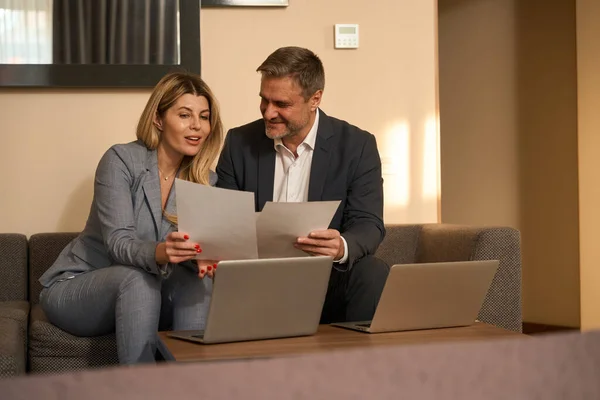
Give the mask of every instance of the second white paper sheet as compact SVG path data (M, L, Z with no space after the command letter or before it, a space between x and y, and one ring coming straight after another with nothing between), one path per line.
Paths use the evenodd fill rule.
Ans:
M267 202L257 219L256 226L258 245L258 258L276 258L309 256L308 254L294 247L297 237L306 236L313 230L323 230L327 229L341 201L317 201L313 202L287 203L283 202Z
M237 191L212 187L178 179L175 181L176 187L176 202L179 231L188 233L191 241L199 243L203 251L195 258L200 259L222 260L251 259L258 258L257 246L256 223L254 204L254 194L250 192Z

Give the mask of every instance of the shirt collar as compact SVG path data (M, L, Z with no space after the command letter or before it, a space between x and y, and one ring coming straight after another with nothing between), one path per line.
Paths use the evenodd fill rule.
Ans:
M314 122L309 132L302 143L301 143L299 147L305 144L312 150L314 150L318 128L319 122L319 109L317 108ZM281 138L275 138L274 141L274 147L276 151L279 151L279 146L284 146L282 142Z

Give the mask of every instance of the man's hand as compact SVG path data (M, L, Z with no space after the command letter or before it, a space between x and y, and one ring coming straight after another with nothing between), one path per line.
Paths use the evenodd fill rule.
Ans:
M344 255L344 244L339 231L332 229L326 229L328 230L314 231L309 233L308 237L299 237L294 245L295 247L312 255L318 255L331 256L335 260L341 259Z

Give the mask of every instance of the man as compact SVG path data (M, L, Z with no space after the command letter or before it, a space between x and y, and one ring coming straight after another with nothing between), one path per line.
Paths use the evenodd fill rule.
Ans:
M312 255L325 255L333 257L334 262L320 323L371 320L389 271L389 266L373 256L385 235L383 220L383 185L380 160L374 136L346 122L328 116L319 109L324 87L324 70L320 59L310 50L297 47L284 47L275 51L256 70L261 73L260 108L263 118L229 131L217 167L218 187L254 192L256 211L261 211L267 201L292 202L342 200L328 230L310 232L309 236L298 238L294 246Z

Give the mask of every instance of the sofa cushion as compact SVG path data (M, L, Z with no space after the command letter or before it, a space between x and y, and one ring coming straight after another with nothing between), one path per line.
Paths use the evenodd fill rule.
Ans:
M4 233L0 235L0 301L8 301L27 300L27 252L28 246L26 236L21 234L8 234Z
M378 248L375 255L391 266L395 264L404 264L416 262L416 254L422 225L413 225L405 224L399 225L391 224L385 226L386 230L386 236Z
M425 224L422 229L417 252L417 261L421 263L432 263L441 262L464 261L471 260L474 252L476 243L481 233L482 229L476 227L446 224Z
M33 305L31 312L31 325L29 333L29 348L30 368L32 372L54 372L93 368L118 364L115 336L114 334L95 337L77 337L62 330L50 323L39 305Z
M28 321L29 303L22 301L11 301L7 302L0 302L0 377L6 377L24 374L26 370L27 325Z
M32 235L29 239L29 299L32 304L37 304L39 301L39 297L42 287L38 280L45 271L52 265L66 245L78 235L78 233L40 233Z

